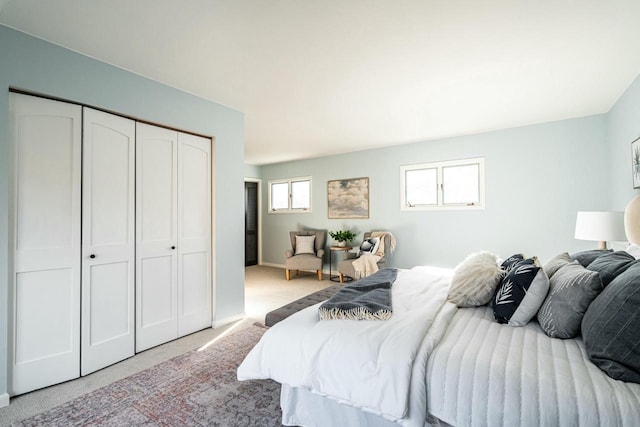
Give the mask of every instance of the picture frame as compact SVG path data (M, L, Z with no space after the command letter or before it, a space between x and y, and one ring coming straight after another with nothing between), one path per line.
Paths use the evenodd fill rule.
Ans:
M640 189L640 137L636 139L631 143L632 165L632 169L633 189Z
M362 177L360 178L354 178L334 180L328 181L327 186L328 214L328 219L364 219L369 218L369 177Z

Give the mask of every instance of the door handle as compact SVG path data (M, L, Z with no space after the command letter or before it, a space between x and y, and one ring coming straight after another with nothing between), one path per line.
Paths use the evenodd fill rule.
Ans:
M94 259L96 258L96 255L95 254L91 254L89 257L89 258Z
M176 246L171 246L171 249L174 250L176 249Z

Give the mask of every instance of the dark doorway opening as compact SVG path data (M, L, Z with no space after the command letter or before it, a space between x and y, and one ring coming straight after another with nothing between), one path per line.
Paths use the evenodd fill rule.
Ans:
M254 182L245 182L245 266L258 265L258 183Z

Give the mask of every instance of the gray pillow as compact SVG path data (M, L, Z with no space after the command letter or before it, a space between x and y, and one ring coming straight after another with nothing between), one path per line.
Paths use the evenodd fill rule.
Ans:
M305 254L315 254L315 235L308 236L296 235L295 236L296 245L295 252L296 255Z
M625 251L618 251L614 252L608 253L597 258L587 266L587 269L598 272L605 287L616 277L623 272L635 261L634 257Z
M599 273L585 269L578 261L573 261L559 269L550 280L549 292L537 315L539 323L547 335L554 338L573 338L579 334L582 320L584 315L592 301L596 298L603 288Z
M582 333L587 354L593 363L605 372L612 378L629 382L640 383L640 342L639 338L640 324L640 260L635 262L623 273L613 280L593 302L584 317L582 324Z
M553 258L546 263L543 268L549 279L562 267L568 263L573 262L571 256L566 252L558 255Z
M579 261L582 266L586 267L597 258L602 255L608 253L612 252L612 250L604 249L598 249L594 250L589 250L576 253L571 255L572 259Z

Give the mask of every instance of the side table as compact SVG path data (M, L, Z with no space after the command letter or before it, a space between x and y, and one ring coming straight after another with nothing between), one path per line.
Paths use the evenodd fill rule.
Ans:
M345 253L354 248L350 246L331 246L330 248L329 246L330 254L330 274L329 276L331 281L337 282L341 281L339 275L332 275L332 271L333 255L334 252L343 252ZM345 277L344 280L348 282L352 280L350 277Z

